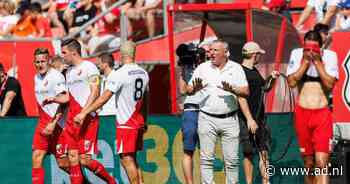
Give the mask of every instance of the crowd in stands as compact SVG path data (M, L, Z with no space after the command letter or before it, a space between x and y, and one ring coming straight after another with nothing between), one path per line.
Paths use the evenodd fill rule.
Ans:
M154 37L156 33L155 16L161 12L162 4L162 0L130 0L109 12L99 20L81 32L81 27L99 14L106 11L111 6L118 0L100 0L96 1L90 0L21 0L17 2L16 0L0 0L0 38L10 38L17 37L41 38L56 37L61 38L75 32L79 32L78 36L81 42L85 43L86 47L91 48L92 53L100 43L108 42L109 46L118 46L120 41L120 26L121 11L127 16L128 28L128 35L133 36L139 32L133 30L133 26L134 22L142 22L148 29L143 29L146 35L150 37Z

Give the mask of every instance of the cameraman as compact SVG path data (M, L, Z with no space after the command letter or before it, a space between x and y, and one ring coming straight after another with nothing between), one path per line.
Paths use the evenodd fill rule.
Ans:
M195 95L187 96L187 85L192 76L193 72L197 65L210 59L211 57L210 45L211 44L207 43L200 45L201 51L197 50L196 52L201 52L205 51L205 58L201 57L202 56L196 57L199 61L192 61L192 64L188 62L182 62L180 57L181 76L179 82L180 93L186 96L184 102L184 108L182 116L182 124L183 144L184 154L182 162L183 170L186 184L193 184L193 154L196 148L197 143L199 143L199 140L197 132L198 120L199 107L199 103L201 100L201 96L200 92Z
M322 43L322 38L318 31L310 31L305 34L304 41L304 48L299 48L292 51L287 71L288 79L288 83L290 87L294 87L298 86L299 94L298 101L295 108L295 127L296 133L300 147L300 151L304 160L304 167L309 169L318 168L323 170L328 167L330 147L330 143L332 136L332 114L328 107L328 102L327 97L332 90L339 76L338 71L337 55L335 52L325 49L321 51ZM305 176L305 184L318 183L329 183L328 173L322 173L316 176L312 174Z

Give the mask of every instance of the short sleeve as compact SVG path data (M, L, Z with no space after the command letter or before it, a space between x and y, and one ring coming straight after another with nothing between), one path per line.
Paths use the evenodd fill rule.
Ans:
M122 82L122 78L120 76L120 71L118 70L116 71L107 77L105 87L105 89L110 91L114 93L115 93L120 90L120 89L122 85L121 80Z
M90 62L89 62L87 69L87 74L88 78L92 77L93 76L99 75L100 74L98 69L95 64L94 64Z
M339 79L338 62L337 54L335 52L331 52L323 62L325 63L325 69L327 73L328 74L337 79Z
M291 54L287 68L286 75L288 76L294 73L298 70L300 66L300 62L301 56L300 56L302 52L298 52L297 50L293 50Z
M248 84L245 73L242 67L242 66L237 64L234 69L235 79L233 82L234 85L238 87L243 87L248 86Z
M67 91L67 86L66 88L65 80L64 76L60 73L58 73L57 77L57 81L56 81L54 89L55 91L55 95L57 95L63 92Z
M9 78L8 81L7 86L7 90L6 90L7 92L12 91L16 93L16 95L19 91L20 87L19 81L14 78Z

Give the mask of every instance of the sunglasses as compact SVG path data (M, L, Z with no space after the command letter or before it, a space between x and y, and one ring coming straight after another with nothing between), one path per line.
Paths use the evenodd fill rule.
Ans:
M350 10L350 7L340 7L340 10Z
M39 64L46 63L48 61L44 60L38 60L34 61L35 64Z

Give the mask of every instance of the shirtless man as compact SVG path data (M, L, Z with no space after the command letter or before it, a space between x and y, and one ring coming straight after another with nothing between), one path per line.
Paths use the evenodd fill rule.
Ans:
M328 167L330 147L330 141L332 137L332 117L331 112L328 107L328 103L327 96L332 90L339 76L338 71L337 56L335 52L325 49L321 51L322 43L322 36L316 31L310 31L305 34L304 41L304 48L298 48L292 51L287 71L288 79L288 83L290 87L294 87L298 86L299 91L299 95L295 110L295 127L298 140L300 147L300 151L303 157L305 168L313 169L323 171L328 169L322 169ZM316 172L309 175L305 176L305 184L318 183L329 183L328 173L316 174Z

